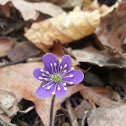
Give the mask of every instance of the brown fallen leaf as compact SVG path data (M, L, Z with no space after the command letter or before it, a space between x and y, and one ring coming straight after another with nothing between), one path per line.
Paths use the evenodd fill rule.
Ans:
M80 91L81 94L84 98L89 100L89 101L94 103L99 106L106 106L110 104L115 104L116 102L112 100L114 99L118 99L116 100L120 101L120 97L119 94L116 92L112 91L112 89L108 87L85 87L84 89ZM113 98L113 96L115 96L118 98ZM115 93L118 94L118 95L115 95Z
M100 16L99 11L87 12L86 12L79 10L74 10L69 13L65 13L65 12L53 18L37 23L33 23L30 29L26 31L25 36L28 39L38 47L38 48L43 49L43 46L47 46L47 48L49 48L53 45L53 41L58 40L63 44L65 44L73 41L78 40L93 33L95 29L98 25L100 22Z
M5 37L1 37L0 40L0 57L6 56L6 54L7 56L6 51L10 49L11 47L16 41L17 40Z
M126 115L125 110L126 112L126 104L124 103L119 103L121 104L109 105L106 107L101 107L96 109L91 112L93 113L90 113L87 119L87 122L89 126L125 126L126 124L126 118L125 120Z
M84 115L84 112L91 109L91 106L87 100L83 100L81 103L81 104L76 107L75 107L74 111L76 116L78 119L82 119Z
M59 14L64 12L61 8L51 3L44 2L38 3L33 3L22 0L17 0L19 1L15 0L0 0L0 5L4 5L3 6L7 4L5 3L11 2L14 7L19 10L22 15L22 18L23 16L24 20L28 20L31 19L36 20L39 15L39 12L41 12L45 14L47 14L51 16L54 16L59 15Z
M120 59L122 60L115 60L110 54L109 55L107 50L101 50L101 51L94 48L90 46L89 47L82 49L80 49L72 50L73 55L74 55L78 62L86 62L94 64L96 64L101 67L105 66L109 67L118 68L126 68L126 60Z
M54 54L57 58L59 60L60 60L62 56L66 54L61 43L59 42L61 41L56 40L58 41L54 41L53 46L54 47L52 47L50 52ZM77 67L78 64L79 66L79 64L75 59L71 57L72 61L72 66ZM67 54L71 55L68 53L67 53Z
M102 45L106 48L107 48L108 52L114 56L114 57L118 59L126 57L123 54L126 50L124 50L123 46L125 46L126 29L126 1L122 1L124 2L120 2L118 7L115 9L109 14L101 18L101 23L97 28L95 31L96 34Z
M17 63L23 61L24 61L28 58L34 56L36 56L41 53L41 51L33 45L31 43L25 42L19 42L21 43L16 43L12 48L6 51L6 53L8 57L13 63Z
M1 68L0 69L0 89L4 91L14 92L12 93L16 96L15 97L18 104L20 102L22 98L24 98L33 102L34 102L35 106L37 112L44 124L44 125L48 126L49 122L50 110L50 104L52 97L52 96L49 97L44 99L40 99L35 96L35 92L37 88L38 87L40 82L38 80L38 84L37 85L37 80L33 77L32 73L34 69L39 67L43 67L42 63L38 62L34 63L21 64L12 66ZM79 84L78 85L72 86L68 88L68 91L67 95L63 98L56 98L55 104L54 107L54 117L55 115L57 110L60 109L60 105L65 99L69 97L73 94L79 91L84 88L84 86Z

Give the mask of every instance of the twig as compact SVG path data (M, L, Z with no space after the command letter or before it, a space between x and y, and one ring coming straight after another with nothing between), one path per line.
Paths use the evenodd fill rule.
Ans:
M32 106L23 111L18 111L21 113L27 113L35 108L36 107Z
M88 112L89 111L85 111L84 114L83 118L82 119L81 126L84 126L85 125Z
M5 126L17 126L17 125L7 122L0 114L0 125Z
M66 108L67 106L69 116L71 123L72 126L78 126L77 118L76 117L74 111L70 102L69 99L66 101Z

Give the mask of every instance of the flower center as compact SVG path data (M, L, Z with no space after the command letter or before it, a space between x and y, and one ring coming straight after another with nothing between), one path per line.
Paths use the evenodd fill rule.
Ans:
M52 76L52 80L55 82L61 82L62 79L60 75L58 74L56 74Z

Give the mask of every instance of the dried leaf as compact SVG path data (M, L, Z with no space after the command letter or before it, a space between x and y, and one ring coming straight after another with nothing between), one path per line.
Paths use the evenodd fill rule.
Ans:
M105 87L85 87L84 89L80 91L82 96L86 99L87 99L91 102L94 102L96 105L101 106L106 106L110 104L114 104L117 103L112 100L113 99L113 95L116 96L114 91L112 91L112 89L108 87L104 88ZM119 100L120 100L120 98L116 98Z
M126 125L126 121L125 117L126 115L125 113L126 109L126 105L125 103L121 103L121 104L110 105L106 107L102 107L98 108L97 109L92 111L88 117L87 122L89 126L124 126Z
M126 33L126 10L125 12L126 8L126 1L122 1L124 2L120 2L118 8L117 8L112 12L104 17L101 18L101 23L97 28L95 32L98 38L103 46L108 49L109 52L113 54L114 57L118 59L123 58L124 58L123 54L121 53L125 51L122 47L125 45Z
M10 60L14 63L20 62L25 60L30 57L35 56L36 56L41 53L41 51L35 47L30 43L24 42L20 42L22 43L16 43L16 45L9 50L7 51L7 55Z
M36 62L38 63L30 63L17 65L3 68L0 69L0 89L3 90L11 92L14 94L17 101L17 103L21 101L22 98L24 98L33 102L34 102L36 110L44 124L47 126L48 126L49 122L50 108L50 104L52 96L49 97L45 99L40 99L35 96L35 92L37 88L38 87L40 82L38 80L38 85L36 78L35 80L32 74L33 70L38 67L43 67L42 63ZM55 115L57 110L60 108L60 104L67 98L71 96L73 94L77 92L83 88L83 86L79 84L78 85L72 86L68 88L68 92L66 96L63 98L56 98L55 104L54 107L54 115Z
M17 110L17 108L15 112L15 113L13 113L11 112L13 111L9 112L10 107L12 111L13 110L15 110L16 102L16 100L13 94L9 92L0 90L0 106L1 110L0 108L0 114L4 113L8 115L9 117L15 115L16 114Z
M38 47L42 49L44 47L42 46L47 46L47 48L49 48L53 45L53 41L58 40L63 44L65 44L73 41L78 40L93 33L95 29L100 22L100 16L98 11L97 10L92 12L84 12L80 10L76 10L78 11L71 11L71 12L67 14L68 13L63 13L58 16L55 17L38 23L34 23L29 30L26 31L25 36L27 38Z
M106 15L113 11L114 9L118 7L118 2L116 2L113 6L109 7L108 6L103 4L104 5L100 5L98 2L98 0L95 0L92 2L89 0L89 2L85 3L85 0L82 4L83 6L83 10L86 11L91 11L98 10L100 13L101 17Z
M22 18L23 16L24 20L28 20L31 19L36 20L39 15L39 11L40 12L47 14L51 16L54 16L59 15L59 14L64 12L61 8L51 3L44 2L38 3L33 3L22 0L17 0L19 1L15 0L0 0L0 4L3 5L4 5L8 2L11 2L15 8L19 10L22 15Z
M82 49L72 50L72 52L79 63L80 62L86 62L96 64L100 66L101 67L105 66L110 67L126 68L126 60L116 60L112 58L114 57L109 54L108 53L106 50L101 51L89 46L89 47Z
M78 119L82 119L84 115L84 112L91 109L91 106L87 100L83 100L81 103L81 104L76 107L75 107L74 111L76 116Z
M28 0L26 1L40 2L44 1L53 3L64 8L71 8L77 6L81 6L82 2L82 0ZM87 1L88 0L86 0L86 1Z
M60 60L63 55L65 55L65 53L63 49L63 47L60 42L61 41L56 40L58 41L54 41L53 48L52 46L51 53L53 53L57 58L58 59ZM71 57L72 59L72 66L74 66L74 67L79 64L75 59ZM69 55L70 55L70 54L69 53Z
M7 56L6 51L10 49L11 47L16 41L17 40L5 37L1 37L0 40L0 57L6 56L6 54Z

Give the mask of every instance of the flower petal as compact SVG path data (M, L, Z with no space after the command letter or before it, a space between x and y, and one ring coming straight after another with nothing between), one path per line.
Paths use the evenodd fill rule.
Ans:
M64 55L61 60L63 61L60 63L60 67L61 66L64 68L65 63L67 66L64 70L69 71L71 67L72 63L71 57L68 55Z
M49 71L50 75L51 74L57 71L59 66L59 63L55 56L51 53L46 53L43 57L43 62L46 70ZM55 68L54 63L56 63L56 67ZM51 62L52 64L54 66L51 66Z
M77 84L81 82L83 80L84 76L83 72L79 70L75 70L71 71L67 73L62 77L63 79L62 78L63 82L67 82L65 83L70 84L71 81L73 84ZM69 77L72 76L73 75L73 77Z
M45 80L46 77L49 81L50 78L45 72L41 72L41 70L42 70L46 71L44 69L40 68L36 68L33 72L33 76L37 79L41 81L45 81ZM46 75L48 76L42 76L42 74L43 73ZM41 79L42 78L43 78L45 79Z
M67 92L69 90L64 90L64 87L67 89L67 86L63 86L60 84L57 86L56 92L55 92L57 97L60 98L64 97L67 93ZM58 90L58 86L59 86L60 90Z
M43 85L39 86L39 87L36 91L36 96L39 98L45 98L51 95L54 90L55 86L56 85L52 85L52 87L48 90L44 87L41 86ZM50 83L50 85L51 85L51 84Z

